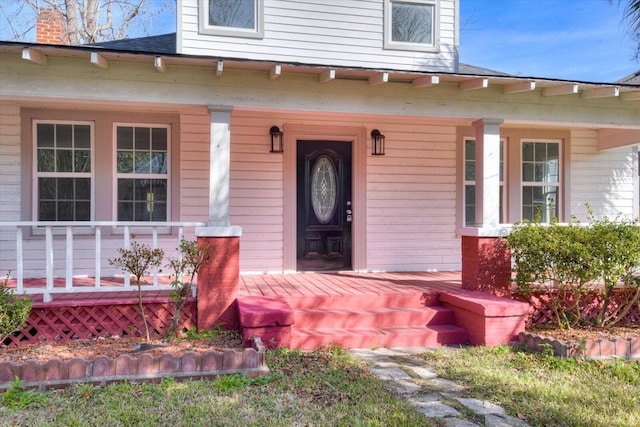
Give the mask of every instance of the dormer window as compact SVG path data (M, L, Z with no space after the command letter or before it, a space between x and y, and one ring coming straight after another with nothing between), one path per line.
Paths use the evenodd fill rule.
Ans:
M200 33L205 34L238 37L259 38L263 38L263 0L202 0L200 3L201 7L199 14Z
M410 50L419 51L437 51L436 37L437 33L437 21L436 17L437 13L436 0L385 0L385 48L390 49Z

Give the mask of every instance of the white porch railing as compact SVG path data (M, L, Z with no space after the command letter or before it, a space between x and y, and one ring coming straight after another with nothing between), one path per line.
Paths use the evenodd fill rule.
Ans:
M150 246L154 249L159 247L159 233L165 242L170 241L175 242L171 247L176 249L177 257L181 257L179 246L181 241L185 238L185 229L192 231L197 227L206 226L206 223L184 222L125 222L105 221L83 222L55 222L22 221L18 222L0 222L0 230L2 237L2 267L12 272L11 278L15 280L16 294L42 294L45 302L52 301L52 294L62 294L96 292L118 292L135 289L131 285L130 275L122 272L123 284L116 286L105 286L101 284L103 267L109 262L104 256L103 245L108 241L113 246L115 240L122 241L117 246L123 248L130 248L131 240L134 234L144 240L150 239ZM74 286L74 278L91 276L91 274L74 276L74 243L80 235L86 245L86 239L93 237L93 246L95 262L93 268L94 286ZM60 270L60 264L55 264L54 241L59 243L64 239L64 287L54 287L54 265ZM44 262L44 285L38 285L37 281L29 281L29 285L25 287L25 280L36 277L25 277L25 262L27 258L32 262ZM171 290L171 285L158 283L159 269L155 267L152 272L152 283L143 285L142 290ZM44 239L44 259L37 259L33 254L25 256L25 243L41 246ZM15 258L4 251L11 251L12 239L7 237L15 230ZM108 227L110 232L108 239L102 236L103 229ZM167 228L175 229L178 233L164 234ZM29 239L25 239L25 230L30 231ZM196 232L190 232L189 236L194 236ZM34 250L33 253L41 253Z

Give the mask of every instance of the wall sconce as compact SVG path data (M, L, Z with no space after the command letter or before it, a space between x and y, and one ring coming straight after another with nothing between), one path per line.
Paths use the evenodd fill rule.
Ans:
M272 126L270 129L270 134L271 146L270 153L283 153L283 134L280 130L278 126Z
M381 134L378 129L371 130L372 144L372 155L385 155L385 136Z

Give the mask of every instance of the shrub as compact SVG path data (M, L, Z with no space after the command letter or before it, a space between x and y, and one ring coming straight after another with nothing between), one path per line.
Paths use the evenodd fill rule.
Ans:
M142 301L142 293L141 286L143 282L143 278L147 273L150 268L159 267L164 256L164 252L160 249L153 249L147 245L139 243L133 240L129 249L119 248L120 257L109 259L109 263L113 266L131 274L134 278L137 288L138 304L138 308L143 321L145 331L146 341L150 343L150 336L149 329Z
M553 314L558 326L570 327L591 321L600 326L607 326L619 323L640 300L640 227L637 221L627 221L617 217L615 221L605 218L598 221L589 209L589 223L587 227L574 219L564 226L557 223L543 224L538 221L517 223L507 240L515 263L515 282L517 290L526 297L535 292L545 292L549 297ZM600 295L602 303L595 319L586 319L582 311L585 295Z
M170 260L167 266L173 270L175 278L172 282L173 289L172 296L174 304L174 308L172 321L167 330L167 335L170 336L177 334L177 330L181 323L181 312L192 290L193 286L194 278L198 271L210 258L208 245L198 246L196 241L181 240L179 250L181 256L177 259ZM185 276L189 278L185 282Z
M9 275L8 273L0 287L0 343L4 342L11 334L21 329L26 325L32 306L32 298L20 297L14 294L13 290L7 287Z

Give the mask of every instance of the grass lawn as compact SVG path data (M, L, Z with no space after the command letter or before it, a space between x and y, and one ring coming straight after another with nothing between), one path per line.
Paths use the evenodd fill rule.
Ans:
M551 356L527 353L516 348L503 347L493 348L475 347L457 351L442 349L425 353L423 357L440 375L467 386L471 396L486 399L505 407L511 416L524 416L530 425L557 426L640 426L640 361L585 361L569 359L558 359Z
M0 407L0 425L49 426L132 426L136 425L197 426L286 426L294 425L347 426L403 426L426 425L424 417L386 387L382 381L371 375L362 362L337 350L308 353L282 350L268 352L268 363L272 376L254 379L238 376L228 376L209 381L174 382L168 379L159 385L141 384L116 384L105 387L82 385L63 390L25 397L25 403L33 403L20 410L21 403L6 404Z
M49 426L210 426L409 426L440 425L437 420L427 420L410 406L406 400L385 387L384 382L371 375L364 363L337 349L308 353L284 350L268 352L268 364L272 371L272 376L251 379L240 376L225 376L212 381L175 382L167 378L159 385L123 383L102 387L80 385L64 390L41 393L13 389L0 397L0 425ZM506 347L492 348L475 347L458 350L440 349L426 352L421 357L442 376L467 386L466 396L486 399L505 407L511 416L523 416L530 425L559 426L640 426L640 361L591 362L556 359L550 356L533 354Z

